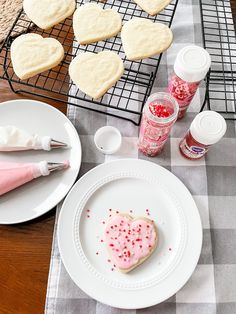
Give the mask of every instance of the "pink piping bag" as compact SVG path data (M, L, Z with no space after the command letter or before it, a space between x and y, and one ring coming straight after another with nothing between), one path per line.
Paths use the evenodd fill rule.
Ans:
M69 167L69 162L67 161L60 163L54 163L43 161L36 163L18 163L4 162L0 162L0 196L16 188L41 176L47 176L52 172L57 170L61 170L65 169Z

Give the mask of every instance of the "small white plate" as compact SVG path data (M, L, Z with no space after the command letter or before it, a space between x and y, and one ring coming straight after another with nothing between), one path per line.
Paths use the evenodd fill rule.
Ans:
M194 270L199 258L202 244L202 228L199 213L192 196L180 180L167 170L153 163L136 159L124 159L103 164L91 170L77 182L65 200L59 217L58 234L58 240L61 256L64 264L73 281L83 290L94 299L114 307L130 309L142 308L154 305L165 300L177 292L186 282ZM114 212L125 212L135 216L146 216L149 208L150 218L155 220L158 228L159 238L157 248L150 258L134 270L127 274L119 273L108 261L109 257L103 240L105 224L104 223L111 213L110 209Z
M80 168L81 160L81 146L79 137L76 130L67 117L58 110L53 107L42 102L31 100L14 100L0 103L0 126L13 125L26 130L31 133L36 133L40 135L48 135L57 140L67 143L70 149L54 149L49 152L45 151L4 152L0 152L0 160L11 162L37 162L43 160L55 162L61 162L68 159L70 163L70 168L64 171L58 171L46 177L42 177L35 180L0 197L0 224L12 224L24 222L40 216L47 212L60 202L72 186L76 179Z

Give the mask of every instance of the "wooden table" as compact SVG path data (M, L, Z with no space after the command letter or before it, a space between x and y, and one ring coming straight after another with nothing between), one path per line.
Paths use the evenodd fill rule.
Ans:
M53 231L55 216L55 209L54 209L38 219L23 224L8 226L0 226L0 314L15 314L19 313L23 314L34 314L43 313L44 309L46 292L49 266ZM11 92L7 82L0 80L0 102L20 98L28 98L24 95L19 96ZM66 105L61 103L46 101L63 112L66 113Z

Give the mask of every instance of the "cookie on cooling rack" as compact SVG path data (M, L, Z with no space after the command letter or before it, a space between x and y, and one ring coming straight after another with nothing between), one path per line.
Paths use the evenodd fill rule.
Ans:
M92 43L110 38L118 34L121 28L122 24L122 20L120 14L116 10L112 9L102 9L98 4L92 3L88 3L78 7L73 16L73 27L75 36L79 43L83 45Z
M33 21L37 26L43 29L48 29L64 20L68 17L72 15L75 9L76 5L75 0L23 0L23 6L24 10L29 19Z
M160 23L155 23L148 19L140 18L133 18L124 24L122 28L121 34L121 38L123 46L127 59L132 60L140 60L146 58L151 57L164 51L168 49L172 42L173 38L172 32L169 27L164 24Z
M169 5L172 0L134 0L144 11L153 16L160 12L166 7Z
M30 78L36 75L52 68L56 66L61 62L64 57L64 49L60 42L53 38L44 38L38 34L31 33L27 34L21 35L14 40L12 44L10 49L11 59L14 71L17 76L22 80Z
M72 80L79 88L83 92L93 98L97 99L104 95L121 77L124 71L124 66L122 61L118 54L110 51L102 51L98 53L85 52L80 54L73 59L69 66L69 73Z

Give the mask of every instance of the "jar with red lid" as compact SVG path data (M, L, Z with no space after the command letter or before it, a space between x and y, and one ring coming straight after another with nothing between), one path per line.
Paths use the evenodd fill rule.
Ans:
M143 112L140 129L138 145L139 151L148 156L155 156L160 153L170 133L171 129L177 118L178 112L178 104L176 100L171 96L166 93L160 92L151 95L148 99L144 107Z
M226 131L227 127L225 120L221 115L216 112L212 111L203 111L197 115L191 124L190 128L185 136L181 141L179 147L181 154L188 159L192 160L196 160L202 158L206 154L210 147L212 145L218 142L224 135Z
M210 67L211 63L211 59L209 53L204 49L198 46L193 45L187 46L180 50L176 58L174 65L174 73L170 76L168 84L168 90L171 95L176 99L179 105L179 110L178 119L182 118L185 114L201 82L205 77Z

